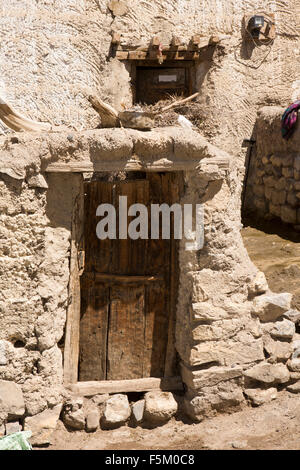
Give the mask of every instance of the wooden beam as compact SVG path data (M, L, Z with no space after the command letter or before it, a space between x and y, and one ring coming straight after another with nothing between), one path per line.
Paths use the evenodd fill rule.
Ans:
M192 44L197 47L198 47L199 43L200 45L201 40L201 36L199 35L193 35L192 38Z
M113 160L93 163L90 161L83 161L67 163L61 163L57 162L48 165L43 171L48 172L76 172L80 173L89 172L96 172L127 171L187 171L196 169L205 159L205 164L209 163L210 164L216 165L220 168L225 169L229 169L229 159L218 157L214 158L206 158L201 161L200 159L196 160L175 161L164 159L151 162L145 162L130 160L126 162Z
M180 37L179 39L179 37L174 35L172 38L171 45L176 48L180 46L182 42Z
M127 51L116 51L116 58L119 60L127 60L128 58L129 52Z
M151 42L152 47L158 47L160 45L161 41L159 37L157 36L153 36Z
M121 36L119 33L115 32L113 32L112 39L112 44L117 45L119 45L120 44Z
M157 390L168 391L183 391L183 385L181 377L165 377L163 378L145 378L128 380L108 381L103 381L79 382L75 384L71 384L67 385L67 388L77 395L87 397L93 396L99 394L105 394L137 392L144 392Z
M164 276L150 276L152 275L147 276L119 275L111 274L93 273L85 272L83 276L89 280L95 279L97 281L113 283L119 282L126 283L143 283L141 284L156 282L164 282Z
M220 41L220 40L219 36L214 35L210 37L208 44L211 45L215 45L219 43Z
M135 51L130 51L128 57L129 60L145 60L147 57L147 52L143 51L139 51L137 50Z

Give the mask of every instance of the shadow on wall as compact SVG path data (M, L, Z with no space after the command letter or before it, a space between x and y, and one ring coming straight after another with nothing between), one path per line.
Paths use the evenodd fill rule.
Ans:
M47 182L49 187L47 191L46 214L50 222L49 226L56 227L62 227L68 230L71 230L71 222L72 218L74 190L79 187L79 183L80 175L70 173L66 174L62 173L48 173Z

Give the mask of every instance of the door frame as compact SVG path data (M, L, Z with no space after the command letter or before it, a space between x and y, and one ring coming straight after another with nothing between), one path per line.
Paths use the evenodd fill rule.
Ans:
M168 331L170 336L168 337L165 370L165 376L160 378L152 377L136 379L120 380L110 380L83 382L78 381L79 350L80 334L81 295L80 288L80 277L84 268L84 249L83 245L84 229L84 181L82 176L79 192L72 194L73 206L71 222L70 272L69 283L69 300L67 310L64 353L63 355L64 361L63 369L64 371L64 382L65 386L75 393L85 396L90 396L103 393L121 393L157 390L170 391L183 390L183 384L180 376L168 376L168 362L170 355L170 348L173 344L174 354L176 351L175 344L176 308L170 310Z

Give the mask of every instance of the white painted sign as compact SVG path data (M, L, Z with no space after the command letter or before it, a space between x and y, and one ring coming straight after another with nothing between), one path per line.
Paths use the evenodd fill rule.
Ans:
M176 82L177 80L177 75L159 75L159 82Z

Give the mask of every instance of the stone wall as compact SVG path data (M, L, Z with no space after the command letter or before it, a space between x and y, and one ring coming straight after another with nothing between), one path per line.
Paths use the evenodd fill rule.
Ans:
M284 108L274 107L265 107L259 111L255 134L256 144L251 153L251 158L245 196L245 208L260 217L268 219L279 218L282 222L294 225L297 230L300 223L300 212L299 208L300 198L300 160L299 151L300 133L298 128L292 137L286 142L281 136L280 123Z
M7 430L12 424L35 430L34 442L41 444L47 442L63 407L63 418L68 428L89 430L97 418L103 428L113 427L129 421L140 406L143 410L140 422L158 423L162 407L164 420L168 420L177 412L186 413L195 421L219 412L234 411L250 403L257 405L276 397L277 387L298 385L299 375L298 355L299 337L294 327L300 318L299 312L290 309L291 295L270 293L264 276L251 262L243 245L240 233L241 223L232 195L239 175L231 166L232 157L210 144L196 132L174 128L164 128L147 132L119 129L107 129L77 133L18 134L0 139L1 213L1 237L0 394L1 406L0 424L5 421ZM204 204L205 247L193 253L185 250L185 239L180 246L180 284L176 317L176 348L180 359L181 373L186 389L184 397L176 397L176 407L172 394L146 393L144 404L130 404L124 395L98 396L87 402L71 393L63 384L62 348L67 308L72 302L68 292L72 210L79 193L82 173L79 167L124 170L138 164L142 171L158 168L191 168L185 171L185 193L180 203ZM121 418L114 424L109 416L117 400Z

